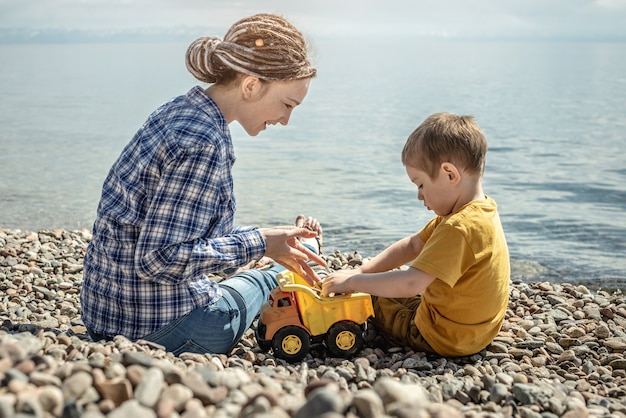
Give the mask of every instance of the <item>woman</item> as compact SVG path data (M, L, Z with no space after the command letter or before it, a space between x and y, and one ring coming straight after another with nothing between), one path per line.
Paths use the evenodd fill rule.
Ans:
M236 22L222 40L215 37L199 38L188 47L186 59L187 68L198 80L211 84L206 90L197 86L154 111L124 149L105 180L90 243L84 259L84 279L81 295L82 318L93 340L101 340L123 335L132 340L143 339L162 344L170 352L228 353L249 327L276 283L275 276L284 266L314 281L319 279L305 261L325 263L315 252L299 241L322 236L318 220L298 215L295 226L260 229L234 226L235 204L233 189L232 168L235 158L228 125L235 120L253 137L268 125L287 124L293 109L303 101L316 71L308 61L306 44L300 32L281 16L260 14ZM279 263L269 270L248 269L218 283L207 275L252 264L265 256Z

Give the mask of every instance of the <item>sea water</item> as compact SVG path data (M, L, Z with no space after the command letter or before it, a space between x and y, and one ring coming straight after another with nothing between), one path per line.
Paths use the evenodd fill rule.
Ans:
M358 252L371 257L395 241L420 229L433 216L417 198L417 189L407 178L399 156L407 136L431 113L443 111L473 115L488 139L489 147L484 183L485 192L497 201L511 254L515 277L555 281L614 283L621 287L626 280L626 163L626 43L581 42L498 42L354 40L314 39L317 75L303 104L294 110L289 126L271 126L256 137L249 137L235 122L231 126L237 158L234 171L239 224L265 226L291 224L299 212L319 218L324 227L325 251ZM97 44L56 44L0 45L0 227L25 230L91 228L104 178L113 162L148 114L163 102L200 84L184 69L185 43L105 43Z

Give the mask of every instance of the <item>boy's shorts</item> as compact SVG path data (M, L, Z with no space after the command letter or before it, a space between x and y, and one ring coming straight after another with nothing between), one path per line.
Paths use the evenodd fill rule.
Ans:
M388 337L394 343L410 347L418 351L436 353L429 343L424 339L416 325L414 320L417 309L421 301L421 296L409 298L387 298L372 296L373 305L375 316L372 321L376 328Z

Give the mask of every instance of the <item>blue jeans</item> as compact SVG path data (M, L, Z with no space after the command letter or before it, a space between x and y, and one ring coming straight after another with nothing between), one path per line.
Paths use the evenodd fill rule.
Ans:
M154 342L164 346L166 350L178 355L184 352L224 354L229 352L238 342L260 312L262 306L267 300L272 289L277 286L276 275L285 269L282 265L276 264L270 268L263 270L252 269L241 272L220 282L219 286L222 292L222 297L210 305L197 308L185 315L173 321L141 339ZM110 340L111 338L88 330L93 341Z
M222 292L222 297L212 304L207 306L199 307L187 314L173 321L142 339L163 345L168 352L178 355L184 352L223 354L229 353L239 341L260 312L262 305L268 300L271 290L277 286L276 275L286 269L276 262L271 268L261 270L253 269L243 271L223 280L218 284ZM93 341L109 340L112 338L95 333L87 329ZM310 250L315 251L310 245L304 243Z
M186 315L172 322L153 333L141 338L162 345L171 353L178 355L184 352L225 354L231 351L258 315L262 306L267 300L272 289L277 286L276 275L286 269L278 263L266 270L260 270L252 269L241 272L218 283L223 295L214 304L197 308Z

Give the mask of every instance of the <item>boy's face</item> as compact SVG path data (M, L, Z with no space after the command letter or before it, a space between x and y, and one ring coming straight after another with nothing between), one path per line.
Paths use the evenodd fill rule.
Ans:
M428 210L432 210L437 216L444 216L450 214L454 208L458 197L454 191L454 173L450 173L446 167L450 163L445 163L440 167L436 179L431 179L426 172L414 167L407 165L405 167L408 177L418 187L418 200L423 201Z

